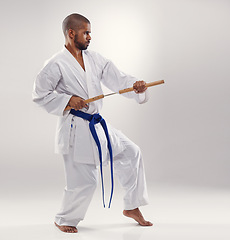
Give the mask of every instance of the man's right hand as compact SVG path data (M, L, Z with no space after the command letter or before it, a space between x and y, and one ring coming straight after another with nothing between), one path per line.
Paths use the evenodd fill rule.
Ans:
M85 100L77 96L72 96L69 101L67 106L68 106L76 110L80 110L80 109L84 108L88 109L90 107L83 101Z

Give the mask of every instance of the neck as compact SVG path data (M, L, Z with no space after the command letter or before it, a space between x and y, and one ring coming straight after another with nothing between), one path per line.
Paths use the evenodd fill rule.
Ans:
M70 53L76 58L82 57L82 50L79 49L74 46L73 47L70 43L66 43L65 46Z

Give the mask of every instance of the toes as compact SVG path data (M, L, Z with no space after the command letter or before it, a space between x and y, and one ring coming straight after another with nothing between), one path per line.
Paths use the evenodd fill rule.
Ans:
M154 225L150 222L148 221L147 221L140 222L140 225L143 226L150 226Z
M73 233L77 233L77 229L73 227L74 228L69 228L71 227L65 229L66 231L64 232Z
M146 225L144 226L152 226L154 224L150 223L152 222L146 221Z
M146 226L153 226L153 223L152 223L148 221L147 222L148 225Z
M77 233L78 231L76 227L68 226L59 226L59 225L55 223L56 226L62 231L68 233Z

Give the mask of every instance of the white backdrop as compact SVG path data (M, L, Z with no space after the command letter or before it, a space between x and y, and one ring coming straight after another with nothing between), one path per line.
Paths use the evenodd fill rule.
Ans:
M76 0L62 1L46 0L34 1L23 0L19 1L6 1L0 10L1 24L1 115L1 165L0 184L3 197L29 194L59 189L64 186L63 166L61 156L53 154L56 117L48 114L32 103L31 94L33 83L38 72L42 68L44 61L63 47L64 39L61 28L62 20L69 14L75 12L85 15L92 23L92 41L89 49L97 51L114 62L121 70L146 81L165 79L165 84L150 89L151 97L150 101L144 105L139 105L132 101L119 96L107 97L104 102L103 116L113 125L120 129L131 139L141 147L144 156L148 185L168 184L201 187L230 189L230 152L229 148L230 138L230 112L229 108L230 98L229 66L230 46L229 24L230 20L230 2L226 0L159 0L125 1L91 0L80 1Z

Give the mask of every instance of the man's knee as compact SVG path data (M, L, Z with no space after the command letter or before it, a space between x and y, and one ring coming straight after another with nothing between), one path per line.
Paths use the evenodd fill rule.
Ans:
M128 149L129 153L132 157L132 158L136 158L139 159L141 155L141 150L139 146L134 143L132 143Z
M83 172L81 173L78 172L78 176L68 176L67 187L69 190L82 189L91 189L93 192L96 188L98 183L98 179L97 175L96 175L92 173L90 174L91 173L84 174Z
M114 159L115 161L118 160L123 161L121 162L127 161L131 161L131 162L135 161L139 162L139 161L142 157L140 147L135 144L132 142L128 144L125 149L122 153L117 155Z

